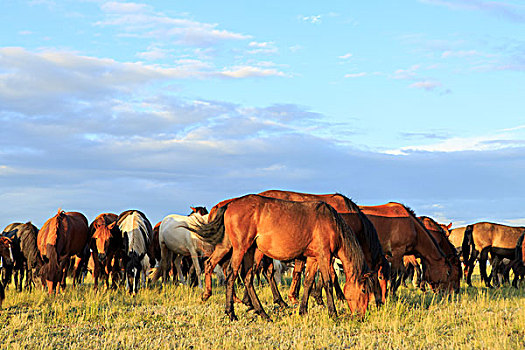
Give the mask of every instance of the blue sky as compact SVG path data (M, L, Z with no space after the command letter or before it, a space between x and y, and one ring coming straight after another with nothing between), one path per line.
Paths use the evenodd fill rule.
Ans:
M155 1L151 2L101 1L5 1L0 2L0 185L0 225L32 219L39 226L59 208L83 211L90 219L104 211L118 212L131 208L142 209L155 223L169 213L187 213L190 205L212 206L224 198L276 188L310 192L343 192L364 206L396 201L409 205L419 214L460 225L485 220L525 226L525 76L525 6L522 1L443 0L328 2Z

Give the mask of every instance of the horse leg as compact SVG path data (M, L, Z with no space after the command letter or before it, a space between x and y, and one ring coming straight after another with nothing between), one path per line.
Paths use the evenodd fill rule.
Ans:
M502 259L497 255L496 254L492 260L491 267L491 273L489 277L488 278L489 282L491 279L493 282L493 286L495 287L499 287L500 285L500 266L502 263Z
M487 276L486 267L487 269L488 252L489 254L490 246L489 248L485 248L481 251L479 259L480 269L480 274L483 281L488 288L492 288L492 286L488 277Z
M318 277L317 280L314 280L313 288L311 292L312 295L316 301L318 305L323 306L324 306L324 302L322 298L322 291L323 285L322 283L320 274L317 274Z
M208 258L205 263L205 267L204 271L205 275L205 286L206 288L201 297L202 301L207 301L212 294L212 274L215 267L230 251L232 247L225 247L221 245L217 245L212 253ZM227 270L226 266L227 262L226 261L223 267L223 271L226 278L226 270Z
M272 259L263 255L261 263L262 263L262 269L268 282L270 285L273 297L273 303L278 305L283 308L289 307L284 301L279 291L276 281L274 277L275 272L274 265ZM257 252L261 252L258 249L256 252L256 262L257 260Z
M327 300L327 306L329 315L332 319L337 317L337 312L335 306L333 295L333 285L330 271L331 269L330 259L322 259L320 265L320 279L325 289ZM332 268L333 270L333 265Z
M201 280L201 271L200 264L198 259L198 255L196 251L192 246L189 250L195 271L197 280L198 287L201 289L203 288Z
M300 288L301 275L305 266L305 260L300 259L296 259L294 265L293 275L292 280L289 291L288 297L291 303L293 304L297 304L299 303L298 298L297 300L299 294Z
M234 284L236 279L243 259L244 253L243 251L233 250L230 262L230 268L228 269L227 278L226 298L225 311L227 315L229 315L231 321L237 320L237 316L235 315L234 308L233 298Z
M255 312L264 319L268 321L272 321L264 310L256 293L253 285L254 273L264 255L260 251L255 249L253 246L244 256L243 261L243 268L246 272L246 275L244 279L244 284L252 303ZM256 259L255 257L255 251L259 252ZM257 262L254 265L254 259Z
M306 268L304 285L304 289L303 296L299 308L299 315L303 315L307 313L308 309L308 301L310 292L315 279L316 274L318 266L316 260L308 258L306 264Z
M332 264L332 268L330 269L331 277L332 282L334 287L337 299L341 301L345 301L346 300L343 292L339 283L337 274L335 272L335 268Z
M174 263L176 268L179 281L184 285L186 285L186 281L183 275L182 268L182 262L183 256L179 254L177 254L175 259L175 263Z

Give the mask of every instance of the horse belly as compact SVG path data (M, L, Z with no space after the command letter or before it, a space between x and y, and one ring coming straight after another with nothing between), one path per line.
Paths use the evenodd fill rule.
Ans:
M281 260L289 260L303 255L308 245L308 244L300 239L295 239L291 237L283 236L282 235L278 238L274 235L264 235L256 237L256 242L257 248L263 252L266 255L274 259Z

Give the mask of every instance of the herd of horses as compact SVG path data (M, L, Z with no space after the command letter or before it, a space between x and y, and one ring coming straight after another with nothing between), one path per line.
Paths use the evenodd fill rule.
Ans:
M167 284L172 269L174 278L186 283L193 270L199 287L204 288L203 302L212 295L212 274L224 275L226 290L226 314L235 321L234 301L241 301L264 319L271 320L261 304L254 287L254 277L260 272L267 278L276 304L286 307L274 277L277 262L293 263L293 273L288 298L294 304L299 303L299 314L306 314L310 294L320 301L324 289L328 313L332 318L337 315L334 299L346 300L352 313L363 317L370 302L380 306L405 280L411 271L419 272L419 286L424 289L427 284L434 292L450 293L458 291L463 273L469 286L475 262L479 260L481 279L489 287L508 282L510 269L514 274L514 287L525 274L525 246L523 242L525 228L482 222L451 230L451 225L439 224L430 217L417 217L410 208L395 202L376 206L359 206L342 194L313 194L276 190L271 190L221 201L208 212L205 207L193 207L189 216L169 215L153 227L145 214L137 210L128 210L118 215L111 213L100 214L90 224L83 213L58 211L56 215L46 221L40 230L30 222L9 224L0 235L0 252L2 271L0 286L0 306L5 296L4 287L14 279L15 290L22 291L24 276L26 289L41 284L51 294L65 288L67 275L72 275L74 284L80 283L88 270L92 273L96 290L100 279L108 289L124 285L133 295L148 281L154 284L161 278ZM242 299L236 298L234 285L238 277L243 281L245 291ZM340 287L338 273L341 269L344 276L344 288ZM204 287L201 280L201 261L204 261ZM486 264L490 258L491 275L487 277ZM303 273L303 296L298 301Z

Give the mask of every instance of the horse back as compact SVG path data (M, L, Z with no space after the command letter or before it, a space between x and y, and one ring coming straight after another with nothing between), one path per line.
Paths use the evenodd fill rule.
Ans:
M476 249L480 251L487 247L510 249L515 248L518 239L525 228L509 226L487 222L482 222L472 225L472 235Z

